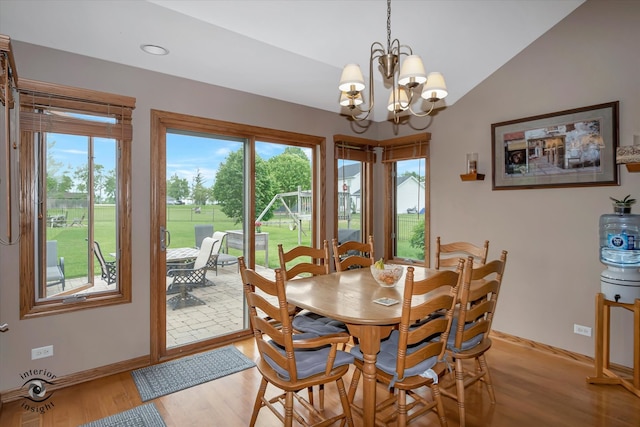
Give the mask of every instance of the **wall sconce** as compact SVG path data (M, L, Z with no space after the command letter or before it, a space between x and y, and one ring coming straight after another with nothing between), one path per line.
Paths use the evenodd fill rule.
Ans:
M469 181L484 180L485 174L477 174L478 157L478 153L472 152L474 153L466 153L466 174L461 174L460 176L463 181Z

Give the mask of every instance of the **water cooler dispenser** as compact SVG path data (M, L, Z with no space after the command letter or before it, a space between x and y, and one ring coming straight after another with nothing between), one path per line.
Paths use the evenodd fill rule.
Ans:
M616 213L602 215L599 222L600 244L600 261L608 267L601 274L601 290L606 300L629 304L633 304L636 299L640 299L640 215L628 213L616 210Z

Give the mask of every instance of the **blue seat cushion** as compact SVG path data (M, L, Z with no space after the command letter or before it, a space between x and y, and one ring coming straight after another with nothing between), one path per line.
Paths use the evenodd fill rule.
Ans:
M455 348L455 341L457 333L458 318L454 317L452 322L451 329L447 342L447 349L455 353L458 352L467 350L472 348L478 345L484 339L484 334L480 334L462 343L461 348ZM466 330L475 325L474 321L469 323L465 324L464 329Z
M303 379L325 372L327 361L331 347L329 345L315 349L295 349L294 354L298 379ZM338 350L336 356L334 363L334 368L353 363L354 357L350 354L346 352ZM264 359L278 374L283 380L290 380L289 372L281 367L265 354ZM316 336L313 334L298 334L293 337L294 340L312 337ZM282 354L285 355L285 349L271 341L271 345L275 348Z
M391 388L397 379L396 366L398 349L399 331L394 330L389 337L381 342L380 352L377 354L376 367L386 373L395 377L390 386ZM419 375L432 368L437 362L437 355L424 360L411 368L405 370L405 377L409 377ZM420 343L407 347L407 354L411 354L430 343L426 340ZM359 360L363 360L363 355L358 344L351 349L351 354Z
M344 332L347 332L347 326L342 322L310 312L304 312L295 316L291 324L296 331L314 333L320 336L325 335Z

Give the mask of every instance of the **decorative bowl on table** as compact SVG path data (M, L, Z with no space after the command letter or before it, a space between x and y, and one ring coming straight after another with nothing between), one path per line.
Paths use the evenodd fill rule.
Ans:
M403 272L403 267L399 265L385 264L382 267L376 263L372 265L371 264L370 268L372 275L378 284L383 287L394 287L402 276Z

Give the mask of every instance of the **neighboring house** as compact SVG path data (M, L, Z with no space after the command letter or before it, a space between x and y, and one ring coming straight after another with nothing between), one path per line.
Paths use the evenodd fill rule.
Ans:
M423 212L425 205L424 195L425 191L424 182L420 182L413 176L402 176L397 179L397 214L408 213L408 210L420 212Z
M345 210L344 208L345 204L349 207L350 213L359 213L361 210L360 189L361 185L361 163L354 163L340 166L338 169L338 174L337 187L340 198L339 205L339 209L341 213ZM345 196L349 199L345 201Z
M361 165L357 163L339 166L337 186L339 197L338 208L341 216L345 210L345 206L350 206L351 213L359 213L361 209ZM397 214L407 213L408 211L423 212L425 204L424 197L425 192L424 183L419 183L415 177L411 176L398 177L397 184Z

